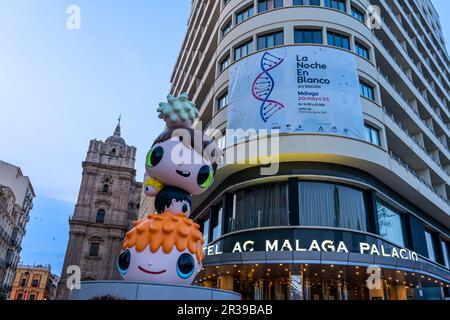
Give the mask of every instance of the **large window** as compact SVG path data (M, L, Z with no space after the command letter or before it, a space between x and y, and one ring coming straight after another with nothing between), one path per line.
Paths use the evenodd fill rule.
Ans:
M395 209L384 202L378 199L377 204L377 209L378 223L380 235L383 239L390 241L400 246L404 247L405 245L403 227L402 218L400 213Z
M444 265L448 268L450 268L449 251L448 244L447 242L442 240L441 242L441 246L443 254L443 261Z
M316 6L320 6L320 0L293 0L293 5L295 6L299 6L303 5L308 6L306 5Z
M352 16L359 20L359 21L364 22L365 22L365 17L364 13L360 10L353 6L352 5L351 10Z
M247 188L234 194L233 195L233 205L231 215L228 217L227 232L254 228L274 226L285 226L289 225L288 203L288 187L287 183L276 183Z
M380 146L381 146L381 143L380 134L379 130L367 124L365 124L365 138L367 142Z
M234 56L235 60L238 60L250 54L253 50L253 41L251 40L235 48L234 52Z
M212 241L216 240L221 236L222 232L222 230L223 208L221 204L220 205L212 207L212 214L211 218L212 224L211 223L212 231Z
M344 0L326 0L324 1L325 7L327 7L341 11L346 12L346 1Z
M205 243L203 244L207 245L209 242L209 230L210 222L209 218L207 218L201 222L200 223L200 230L203 234L203 239Z
M98 210L96 217L96 223L103 224L105 219L105 210L103 209L99 209L101 210Z
M368 48L364 45L359 42L355 42L355 45L356 53L362 57L369 60L370 58L370 52Z
M271 9L283 7L283 0L258 0L258 12L264 12Z
M100 244L98 243L91 243L90 249L89 252L89 256L94 257L98 257L99 255L99 250Z
M367 231L365 197L363 192L359 190L340 185L318 182L307 182L301 181L299 187L300 215L300 225L305 226L319 226L343 228L356 230Z
M375 91L374 87L367 83L361 80L360 81L360 95L370 100L374 101L375 99Z
M254 7L252 6L250 6L240 11L236 14L236 24L238 24L251 17L254 13Z
M428 258L433 261L436 261L436 256L434 244L433 237L431 233L427 231L425 231L425 235L427 248L428 252Z
M232 28L232 21L230 20L229 19L228 23L225 24L221 31L222 33L222 37L226 36L231 30Z
M334 46L350 50L350 39L349 37L338 33L332 32L328 32L327 37L328 41L328 45L333 46Z
M230 56L228 55L220 61L219 66L219 72L223 72L225 69L229 67L230 63Z
M217 112L228 105L228 92L224 92L217 100Z
M260 36L258 36L257 46L258 50L260 50L276 46L281 45L284 43L284 35L283 31L279 31L281 32L278 32L267 34Z
M295 29L294 34L294 39L295 43L305 43L322 44L323 42L322 30L320 29Z

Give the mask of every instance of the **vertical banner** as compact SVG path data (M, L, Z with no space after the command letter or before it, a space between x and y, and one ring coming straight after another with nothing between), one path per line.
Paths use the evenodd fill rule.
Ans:
M364 139L364 126L356 61L356 57L352 54L338 49L316 46L290 46L281 48L276 48L252 55L233 65L230 70L228 120L228 129L254 129L258 130L265 129L269 130L276 129L283 133L299 133L332 134L360 139Z

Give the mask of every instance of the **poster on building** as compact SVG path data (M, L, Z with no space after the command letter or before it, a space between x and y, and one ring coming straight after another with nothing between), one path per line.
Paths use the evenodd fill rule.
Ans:
M268 50L252 55L233 65L230 70L228 116L228 129L239 130L277 130L282 133L299 133L332 134L360 139L364 139L364 126L356 61L356 57L352 54L338 49L315 46L290 46Z

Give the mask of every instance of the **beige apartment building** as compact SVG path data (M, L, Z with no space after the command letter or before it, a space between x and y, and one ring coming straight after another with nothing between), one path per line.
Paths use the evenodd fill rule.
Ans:
M20 168L0 160L0 288L8 295L12 288L16 267L20 259L21 243L26 231L26 225L29 220L29 215L32 208L32 202L35 194L29 178L24 176Z
M248 147L252 139L228 141L228 137L217 140L225 152L225 164L219 168L214 185L204 194L194 198L193 216L201 224L207 245L203 271L196 280L197 284L240 292L244 299L390 299L442 299L449 296L450 274L449 254L450 238L450 60L443 37L438 14L430 0L193 0L185 37L172 76L172 95L187 92L199 108L203 130L214 129L225 134L227 129L236 129L236 124L254 124L257 129L279 129L277 160L279 168L276 174L266 175L261 173L262 164L237 165L226 161L238 146ZM365 287L366 268L373 265L381 267L382 288L376 290ZM247 155L237 159L246 161Z

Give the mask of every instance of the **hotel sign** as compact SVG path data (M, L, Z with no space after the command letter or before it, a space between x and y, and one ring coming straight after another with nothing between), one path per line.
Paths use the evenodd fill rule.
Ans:
M265 230L248 232L225 238L209 246L204 247L205 256L219 255L225 253L234 253L255 252L259 251L266 252L277 252L281 251L294 252L322 252L353 253L401 259L405 260L418 261L418 254L408 249L395 246L387 242L365 234L354 233L346 231L330 230L323 230L320 233L318 229L293 229L280 231L272 230L271 231ZM323 237L319 236L323 233Z

